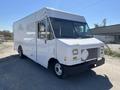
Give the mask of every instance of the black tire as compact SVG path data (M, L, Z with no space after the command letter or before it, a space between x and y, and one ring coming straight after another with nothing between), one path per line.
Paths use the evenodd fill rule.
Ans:
M24 56L23 51L21 45L18 49L18 53L20 58L24 58Z
M66 78L67 74L66 74L64 66L58 62L54 62L53 66L53 70L55 74L58 78L62 79Z

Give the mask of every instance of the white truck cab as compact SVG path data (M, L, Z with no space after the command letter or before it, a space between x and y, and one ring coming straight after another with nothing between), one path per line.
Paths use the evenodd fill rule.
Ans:
M81 71L95 67L102 65L105 61L104 56L104 43L97 39L90 36L90 33L88 25L84 17L82 16L77 15L57 10L49 8L44 8L39 11L32 14L14 23L13 27L14 33L14 47L18 52L21 58L25 55L34 61L40 64L46 68L48 68L52 69L59 78L63 78L66 74L66 73L74 71Z

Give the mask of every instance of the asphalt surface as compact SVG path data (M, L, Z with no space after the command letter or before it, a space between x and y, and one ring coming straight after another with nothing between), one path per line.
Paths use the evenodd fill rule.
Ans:
M40 65L27 58L21 59L20 59L18 55L12 55L1 59L0 62L0 90L108 90L112 89L113 85L110 79L109 78L108 74L104 73L104 72L101 74L96 73L96 72L98 68L98 73L101 69L103 72L104 68L104 65L99 67L94 70L87 71L77 74L68 77L68 78L61 80L63 79L58 79L53 73L48 70L44 68Z

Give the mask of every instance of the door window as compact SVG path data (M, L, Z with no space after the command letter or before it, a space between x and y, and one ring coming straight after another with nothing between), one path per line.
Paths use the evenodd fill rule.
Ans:
M39 39L43 39L46 38L46 24L44 19L43 21L39 22L38 25L38 37Z

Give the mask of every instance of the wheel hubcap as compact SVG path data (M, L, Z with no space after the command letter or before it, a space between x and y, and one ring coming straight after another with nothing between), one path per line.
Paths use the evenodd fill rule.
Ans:
M57 75L62 75L62 68L60 64L58 63L56 63L55 66L55 71Z

